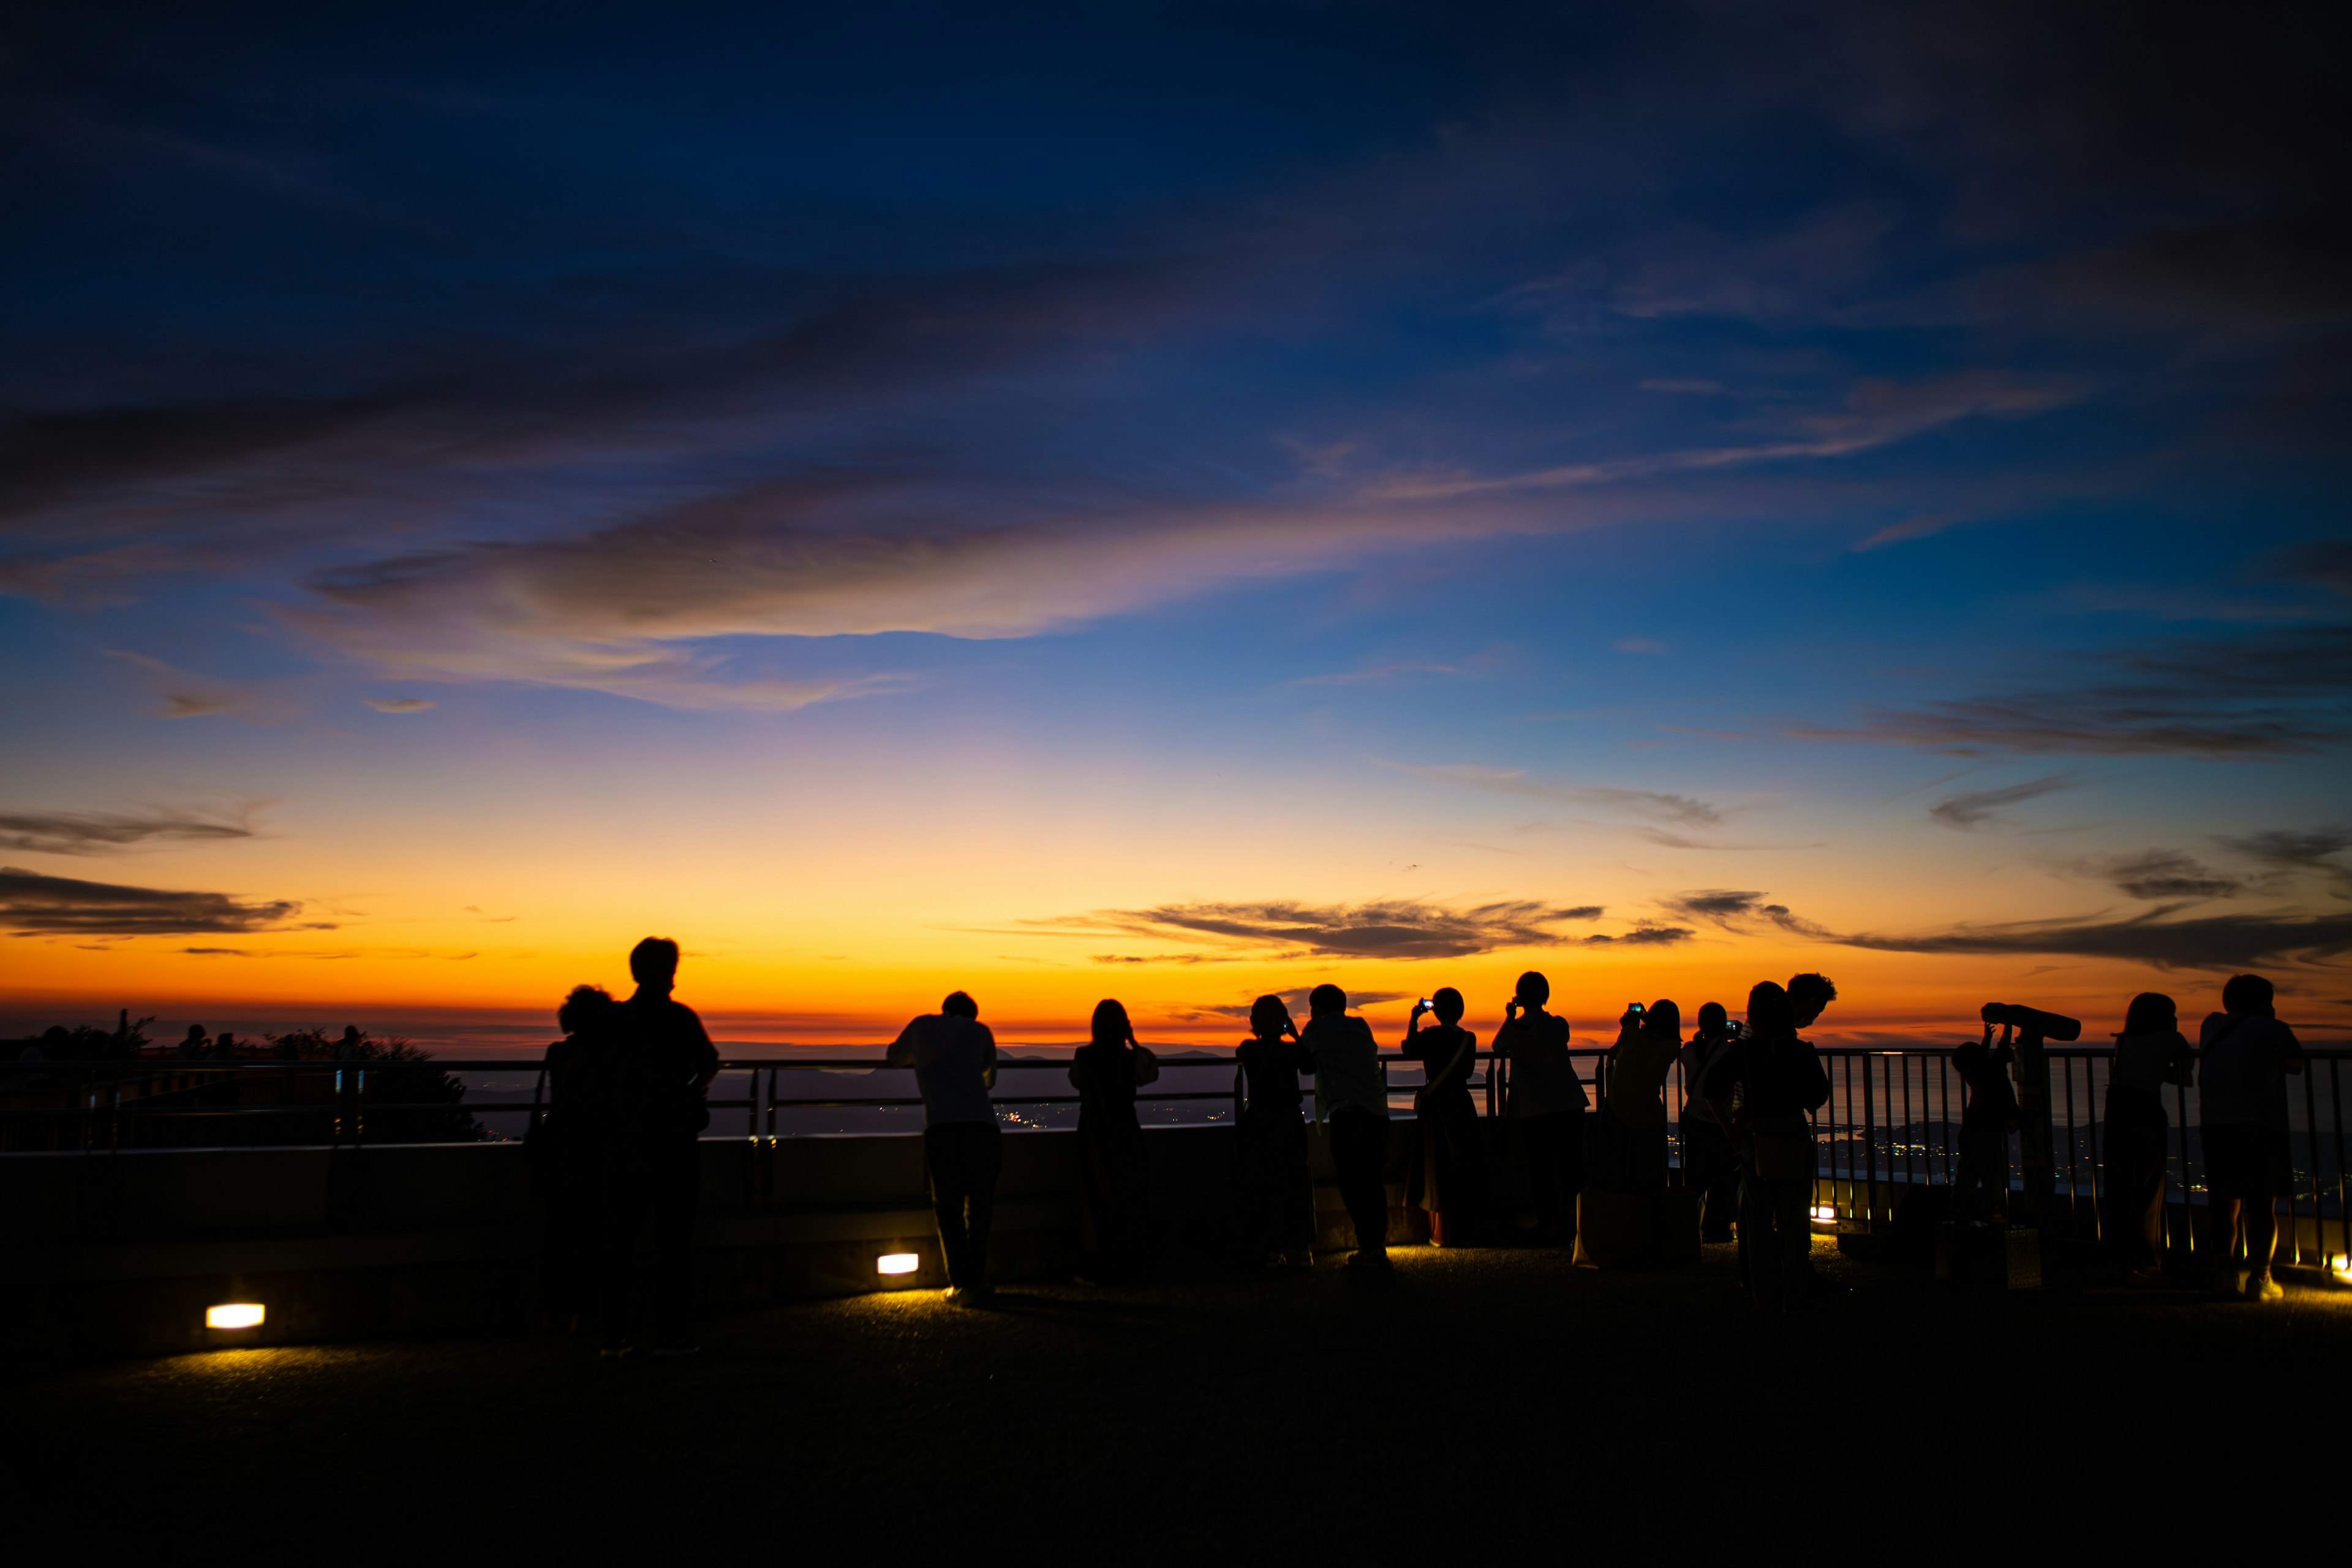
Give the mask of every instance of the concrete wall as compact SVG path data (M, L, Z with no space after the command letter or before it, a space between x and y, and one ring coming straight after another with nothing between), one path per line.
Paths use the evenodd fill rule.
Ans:
M539 1319L541 1212L520 1144L218 1150L0 1155L0 1331L43 1354L78 1357L375 1335L527 1327ZM927 1197L921 1138L911 1134L704 1142L696 1263L699 1298L710 1305L945 1284ZM1010 1280L1063 1275L1075 1257L1076 1133L1007 1132L992 1258L997 1279ZM1154 1205L1164 1250L1178 1259L1234 1253L1242 1239L1234 1197L1234 1131L1229 1127L1147 1128ZM1321 1138L1314 1139L1318 1247L1351 1245ZM259 1300L269 1313L261 1329L222 1333L202 1326L209 1304ZM1401 1208L1408 1120L1391 1140L1391 1239L1415 1239L1417 1226ZM875 1260L886 1252L914 1252L922 1262L914 1275L880 1277Z

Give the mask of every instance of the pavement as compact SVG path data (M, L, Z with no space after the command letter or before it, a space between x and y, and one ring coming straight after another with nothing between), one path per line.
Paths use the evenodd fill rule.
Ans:
M923 1290L796 1303L712 1318L694 1360L600 1362L593 1341L558 1334L228 1351L58 1372L0 1391L10 1535L42 1517L107 1556L397 1563L488 1552L596 1563L743 1553L826 1562L1028 1554L1159 1563L1303 1552L1356 1562L1700 1555L1734 1563L1845 1548L1932 1561L2182 1549L2209 1530L2243 1541L2310 1500L2314 1522L2341 1516L2343 1401L2352 1366L2352 1289L2295 1282L2280 1304L2211 1303L2188 1292L1954 1295L1914 1271L1858 1263L1821 1246L1816 1263L1836 1289L1802 1318L1762 1321L1746 1310L1730 1247L1674 1270L1596 1273L1551 1250L1397 1248L1392 1279L1335 1268L1265 1279L1188 1278L1139 1288L1013 1287L978 1309Z

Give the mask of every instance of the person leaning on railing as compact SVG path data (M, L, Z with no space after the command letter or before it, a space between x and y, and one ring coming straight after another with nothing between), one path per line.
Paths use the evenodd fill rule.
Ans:
M1585 1112L1590 1101L1569 1051L1570 1033L1567 1021L1546 1010L1551 990L1547 977L1537 971L1521 974L1492 1047L1494 1056L1510 1062L1507 1079L1508 1116L1520 1133L1528 1159L1532 1204L1541 1235L1560 1242L1573 1241L1576 1195L1581 1183Z
M1811 1288L1810 1220L1817 1163L1809 1115L1830 1099L1830 1083L1815 1049L1798 1036L1787 992L1768 981L1750 991L1747 1034L1719 1052L1700 1089L1717 1120L1730 1128L1742 1162L1741 1237L1747 1250L1751 1300L1761 1313L1802 1311Z
M2116 1267L2133 1285L2159 1285L2169 1127L2162 1099L2163 1086L2189 1084L2194 1058L2178 1027L2176 1004L2168 995L2147 992L2133 998L2117 1035L2106 1096L2103 1234Z
M1301 1047L1294 1020L1280 997L1271 994L1257 997L1251 1009L1252 1037L1240 1043L1236 1053L1246 1094L1238 1127L1244 1185L1244 1226L1266 1268L1312 1267L1313 1201L1309 1143L1303 1113L1299 1076L1312 1066Z
M1002 1168L1002 1134L991 1096L996 1077L996 1049L992 1031L978 1020L978 1005L968 994L959 990L944 998L939 1013L912 1019L887 1050L886 1066L913 1068L925 1110L924 1143L938 1232L951 1300L983 1299L993 1293L987 1268L993 1196Z
M1105 998L1091 1016L1090 1042L1075 1052L1068 1079L1081 1096L1078 1138L1080 1164L1079 1216L1080 1281L1097 1283L1133 1279L1142 1271L1154 1244L1148 1159L1136 1109L1137 1089L1158 1079L1159 1068L1156 1055L1138 1042L1123 1003Z

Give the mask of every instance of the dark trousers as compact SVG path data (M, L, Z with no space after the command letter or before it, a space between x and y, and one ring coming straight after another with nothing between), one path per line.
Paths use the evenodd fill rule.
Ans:
M1252 1247L1260 1253L1308 1251L1313 1241L1313 1194L1307 1125L1298 1110L1286 1108L1268 1111L1245 1113L1239 1125L1244 1231Z
M1751 1298L1758 1310L1769 1313L1802 1306L1811 1288L1811 1211L1814 1183L1811 1179L1767 1180L1746 1169L1741 1173L1739 1234Z
M564 1327L572 1317L592 1318L597 1309L599 1258L599 1208L584 1173L572 1170L548 1183L542 1197L542 1310L556 1326Z
M1954 1180L1953 1210L1958 1218L1969 1220L2005 1216L2009 1185L2008 1131L2000 1120L1990 1116L1977 1123L1964 1118L1958 1136L1959 1166Z
M689 1137L650 1142L607 1162L604 1184L605 1229L600 1312L604 1332L611 1339L627 1339L638 1322L637 1241L650 1216L653 1249L651 1276L646 1292L656 1338L661 1343L682 1343L689 1337L692 1302L691 1239L698 1196L700 1161L698 1143Z
M1717 1122L1686 1115L1680 1120L1684 1187L1703 1194L1702 1238L1717 1242L1729 1240L1738 1214L1740 1169L1737 1153L1725 1129Z
M1388 1216L1387 1195L1384 1178L1389 1132L1389 1120L1360 1108L1344 1107L1334 1111L1328 1124L1330 1151L1339 1185L1356 1238L1358 1252L1385 1259Z
M2107 1091L2102 1226L2104 1240L2118 1266L2128 1270L2158 1267L2162 1257L2162 1222L2167 1178L2167 1147L2169 1127L2160 1099L2154 1091L2112 1083Z
M943 1258L952 1285L966 1289L985 1284L994 1192L1002 1169L1002 1134L996 1122L950 1122L927 1127L924 1136L933 1204Z
M1583 1113L1577 1110L1521 1118L1518 1125L1528 1159L1531 1202L1539 1226L1545 1233L1565 1239L1574 1236L1576 1196L1582 1184Z

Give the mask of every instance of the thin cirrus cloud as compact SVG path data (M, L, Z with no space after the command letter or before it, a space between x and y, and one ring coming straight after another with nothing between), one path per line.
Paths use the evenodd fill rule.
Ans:
M0 812L0 849L67 856L99 856L122 853L157 843L235 841L257 837L251 809L232 815L159 808L141 813Z
M243 934L280 930L332 930L332 922L295 921L303 906L293 900L247 902L219 892L160 889L54 877L16 868L0 868L0 925L19 934L148 935Z
M2173 754L2216 758L2254 758L2315 754L2352 739L2352 622L2268 629L2236 639L2185 639L2087 657L2078 683L2021 685L2010 690L1902 708L1874 708L1853 728L1795 726L1786 732L1805 739L1876 742L1971 756L1996 754Z
M1967 831L1999 819L2009 807L2060 791L2076 787L2076 781L2062 775L2049 775L2004 787L1954 795L1928 805L1927 816L1944 826Z
M2156 848L2087 864L2084 869L2133 898L2152 902L2198 901L2232 898L2244 888L2244 879L2210 868L2191 856L2178 850Z
M1455 784L1490 793L1591 807L1620 810L1653 819L1694 827L1710 827L1721 825L1723 811L1713 803L1681 794L1618 787L1550 783L1530 775L1527 771L1468 763L1420 764L1374 759L1384 768L1432 782Z
M1709 889L1665 900L1666 908L1738 933L1781 932L1808 941L1878 952L1948 956L2074 956L2144 963L2160 969L2228 970L2266 963L2319 964L2352 951L2352 915L2284 910L2176 918L2179 900L2120 920L2099 915L1998 922L1964 922L1917 933L1843 932L1798 914L1761 891Z
M1111 910L1022 922L1031 934L1115 933L1199 946L1337 958L1428 959L1468 956L1518 948L1562 945L1580 939L1554 928L1564 922L1585 922L1601 918L1601 906L1554 906L1529 900L1497 901L1460 909L1417 900L1399 899L1349 905L1276 900L1252 902L1168 904L1142 910Z

